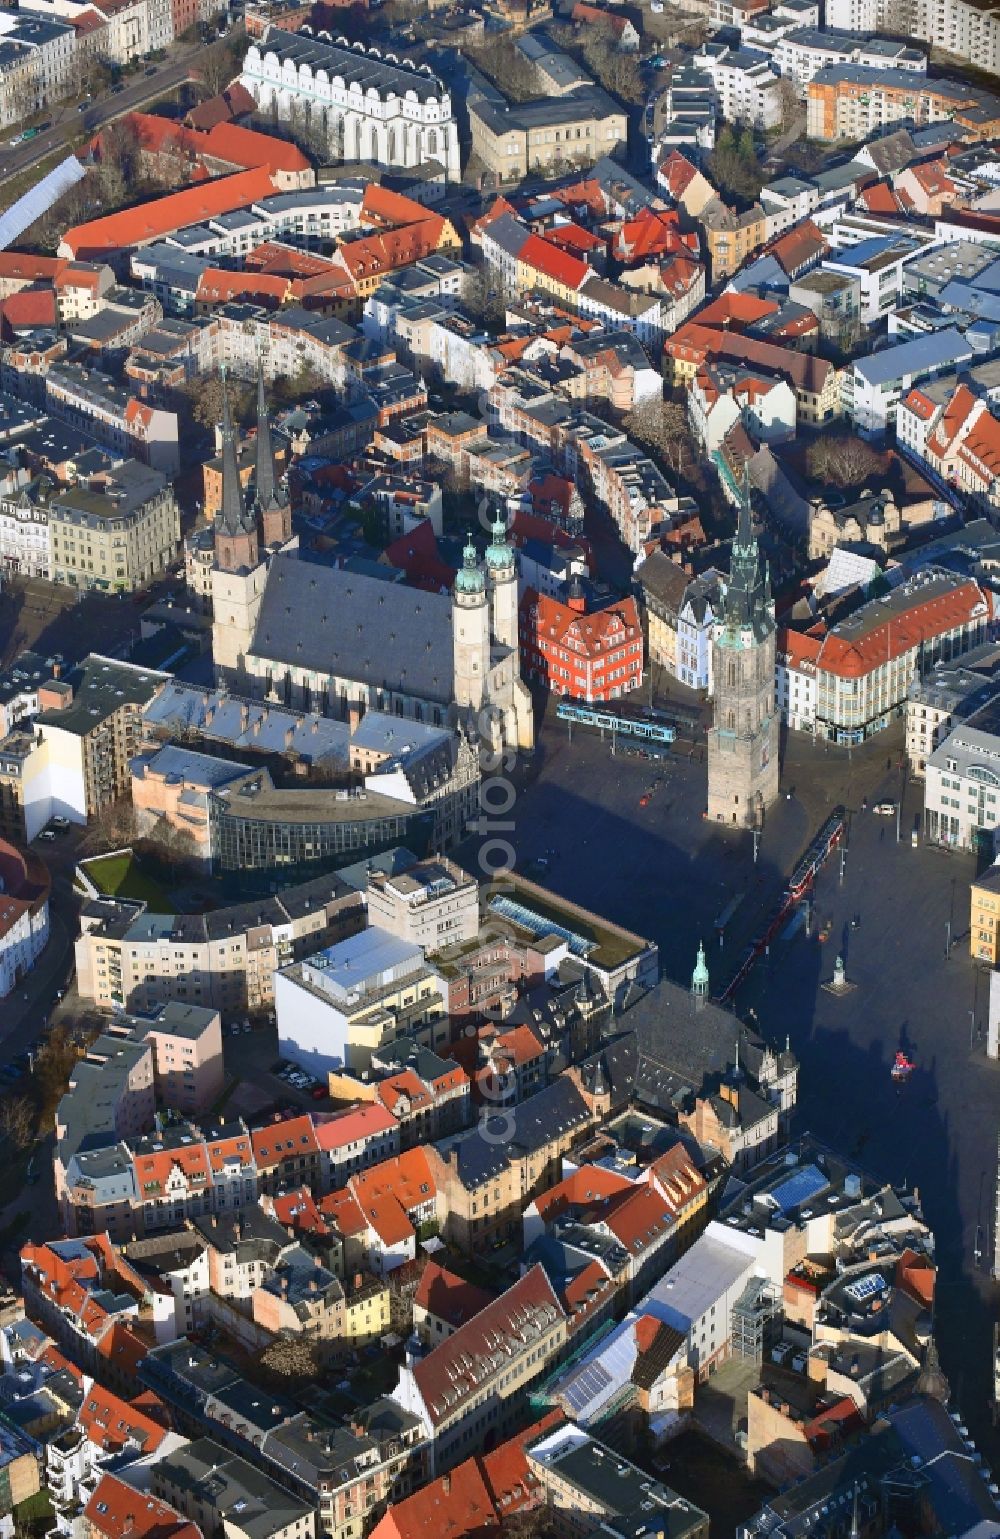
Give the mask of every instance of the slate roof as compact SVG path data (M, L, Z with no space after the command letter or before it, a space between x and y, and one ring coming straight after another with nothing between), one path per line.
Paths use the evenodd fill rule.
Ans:
M395 585L390 592L384 583L361 575L277 555L270 566L251 653L262 660L347 678L446 705L451 703L453 679L451 597ZM388 602L388 613L380 613Z
M485 1121L474 1130L454 1141L450 1146L456 1151L458 1176L468 1191L484 1185L506 1167L512 1154L516 1159L544 1147L569 1127L583 1127L589 1117L587 1104L574 1085L564 1076L516 1106ZM439 1151L447 1158L447 1149L439 1145ZM502 1140L497 1136L503 1130Z

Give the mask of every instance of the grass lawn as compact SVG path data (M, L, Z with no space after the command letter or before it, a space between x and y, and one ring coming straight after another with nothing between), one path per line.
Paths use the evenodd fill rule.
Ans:
M152 912L161 913L173 913L173 906L158 883L138 869L130 853L122 853L97 857L81 862L81 866L95 886L104 896L145 901Z

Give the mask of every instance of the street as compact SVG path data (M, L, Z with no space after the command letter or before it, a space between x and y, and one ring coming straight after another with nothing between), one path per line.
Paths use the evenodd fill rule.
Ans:
M192 60L203 49L200 43L187 46L174 45L170 59L156 66L155 75L140 74L128 82L119 93L105 93L83 112L68 103L57 104L52 109L50 127L35 137L12 148L8 142L0 145L0 185L50 157L63 146L70 154L66 139L74 137L82 130L91 131L131 110L152 102L190 77Z

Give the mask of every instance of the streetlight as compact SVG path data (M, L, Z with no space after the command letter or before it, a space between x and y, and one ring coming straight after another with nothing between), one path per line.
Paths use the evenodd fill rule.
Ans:
M969 1011L970 1019L970 1050L974 1047L975 1024L975 1009L971 1008Z
M946 934L945 957L946 961L950 956L951 934L951 920L949 919L946 923Z

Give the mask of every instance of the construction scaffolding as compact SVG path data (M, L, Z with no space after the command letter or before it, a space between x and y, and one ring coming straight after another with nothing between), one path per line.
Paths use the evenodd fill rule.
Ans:
M734 1355L761 1364L766 1353L780 1340L783 1315L781 1292L767 1279L751 1277L732 1309L731 1328L732 1351Z

